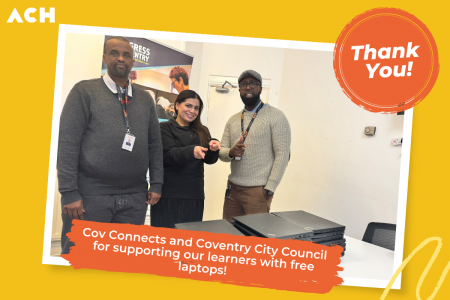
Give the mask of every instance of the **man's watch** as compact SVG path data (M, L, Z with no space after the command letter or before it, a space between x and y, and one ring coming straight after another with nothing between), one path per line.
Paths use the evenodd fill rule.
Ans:
M272 197L274 194L274 192L267 189L265 189L266 192L269 197Z

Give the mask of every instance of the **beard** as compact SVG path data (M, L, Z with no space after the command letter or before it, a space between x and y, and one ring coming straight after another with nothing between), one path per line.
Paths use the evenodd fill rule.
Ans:
M258 95L253 95L253 97L249 98L247 98L245 94L244 96L242 95L240 96L242 101L243 102L245 106L247 106L251 107L257 104L260 100L260 94L256 94Z
M121 69L116 67L118 66L114 65L114 70L117 76L122 77L128 77L128 75L130 72L130 70L128 66L126 65L125 64L125 68Z

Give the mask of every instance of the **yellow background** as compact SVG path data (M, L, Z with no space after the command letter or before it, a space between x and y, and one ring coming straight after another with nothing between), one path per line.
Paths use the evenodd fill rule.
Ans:
M92 270L74 270L70 267L41 265L42 254L49 156L57 46L58 24L69 24L266 38L334 43L342 29L355 16L369 9L379 7L396 7L415 15L427 26L435 38L439 50L440 71L438 79L431 93L415 108L413 126L404 253L404 258L427 237L437 236L443 238L444 245L439 256L428 275L421 290L422 299L426 299L432 292L445 266L450 259L450 238L449 171L450 167L448 134L450 106L449 102L450 88L449 68L450 50L449 25L450 11L448 1L211 1L150 1L3 1L0 12L1 38L1 51L2 111L0 119L4 142L1 148L1 210L0 214L1 262L0 298L7 299L59 298L64 299L135 299L140 298L181 299L244 298L275 299L379 299L384 289L349 287L335 287L329 294L321 295L289 292L138 274L116 273ZM391 290L386 299L415 299L416 284L434 249L434 243L422 250L403 271L402 290ZM5 23L15 7L21 15L28 7L56 7L56 23ZM450 295L450 280L448 277L434 299L447 299Z

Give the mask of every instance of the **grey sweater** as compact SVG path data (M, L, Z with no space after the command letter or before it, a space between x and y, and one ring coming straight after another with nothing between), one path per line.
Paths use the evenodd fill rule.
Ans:
M154 103L149 94L133 85L133 97L127 105L128 115L132 134L136 137L132 152L122 149L122 145L126 131L125 122L121 103L105 84L102 78L78 82L68 96L61 114L57 168L62 205L70 204L81 199L83 194L90 195L121 194L127 193L144 192L149 188L146 179L147 168L150 168L150 191L161 194L163 179L163 170L162 147L159 124Z
M241 136L241 117L242 111L232 116L227 122L221 142L221 149L218 157L225 162L231 162L231 173L228 178L233 184L244 186L263 186L267 189L274 192L281 180L287 166L289 160L291 139L291 133L289 123L284 114L279 110L266 103L258 114L252 126L244 143L247 147L240 161L236 161L229 157L229 151L239 140ZM244 132L253 116L253 112L244 112Z

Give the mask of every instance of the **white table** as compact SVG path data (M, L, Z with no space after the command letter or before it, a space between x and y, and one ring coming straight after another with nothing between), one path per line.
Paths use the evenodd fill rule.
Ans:
M389 250L351 237L345 236L346 242L346 248L345 255L341 258L341 262L340 266L344 268L344 271L338 272L340 277L344 279L344 285L375 287L385 287L394 274L394 251Z

